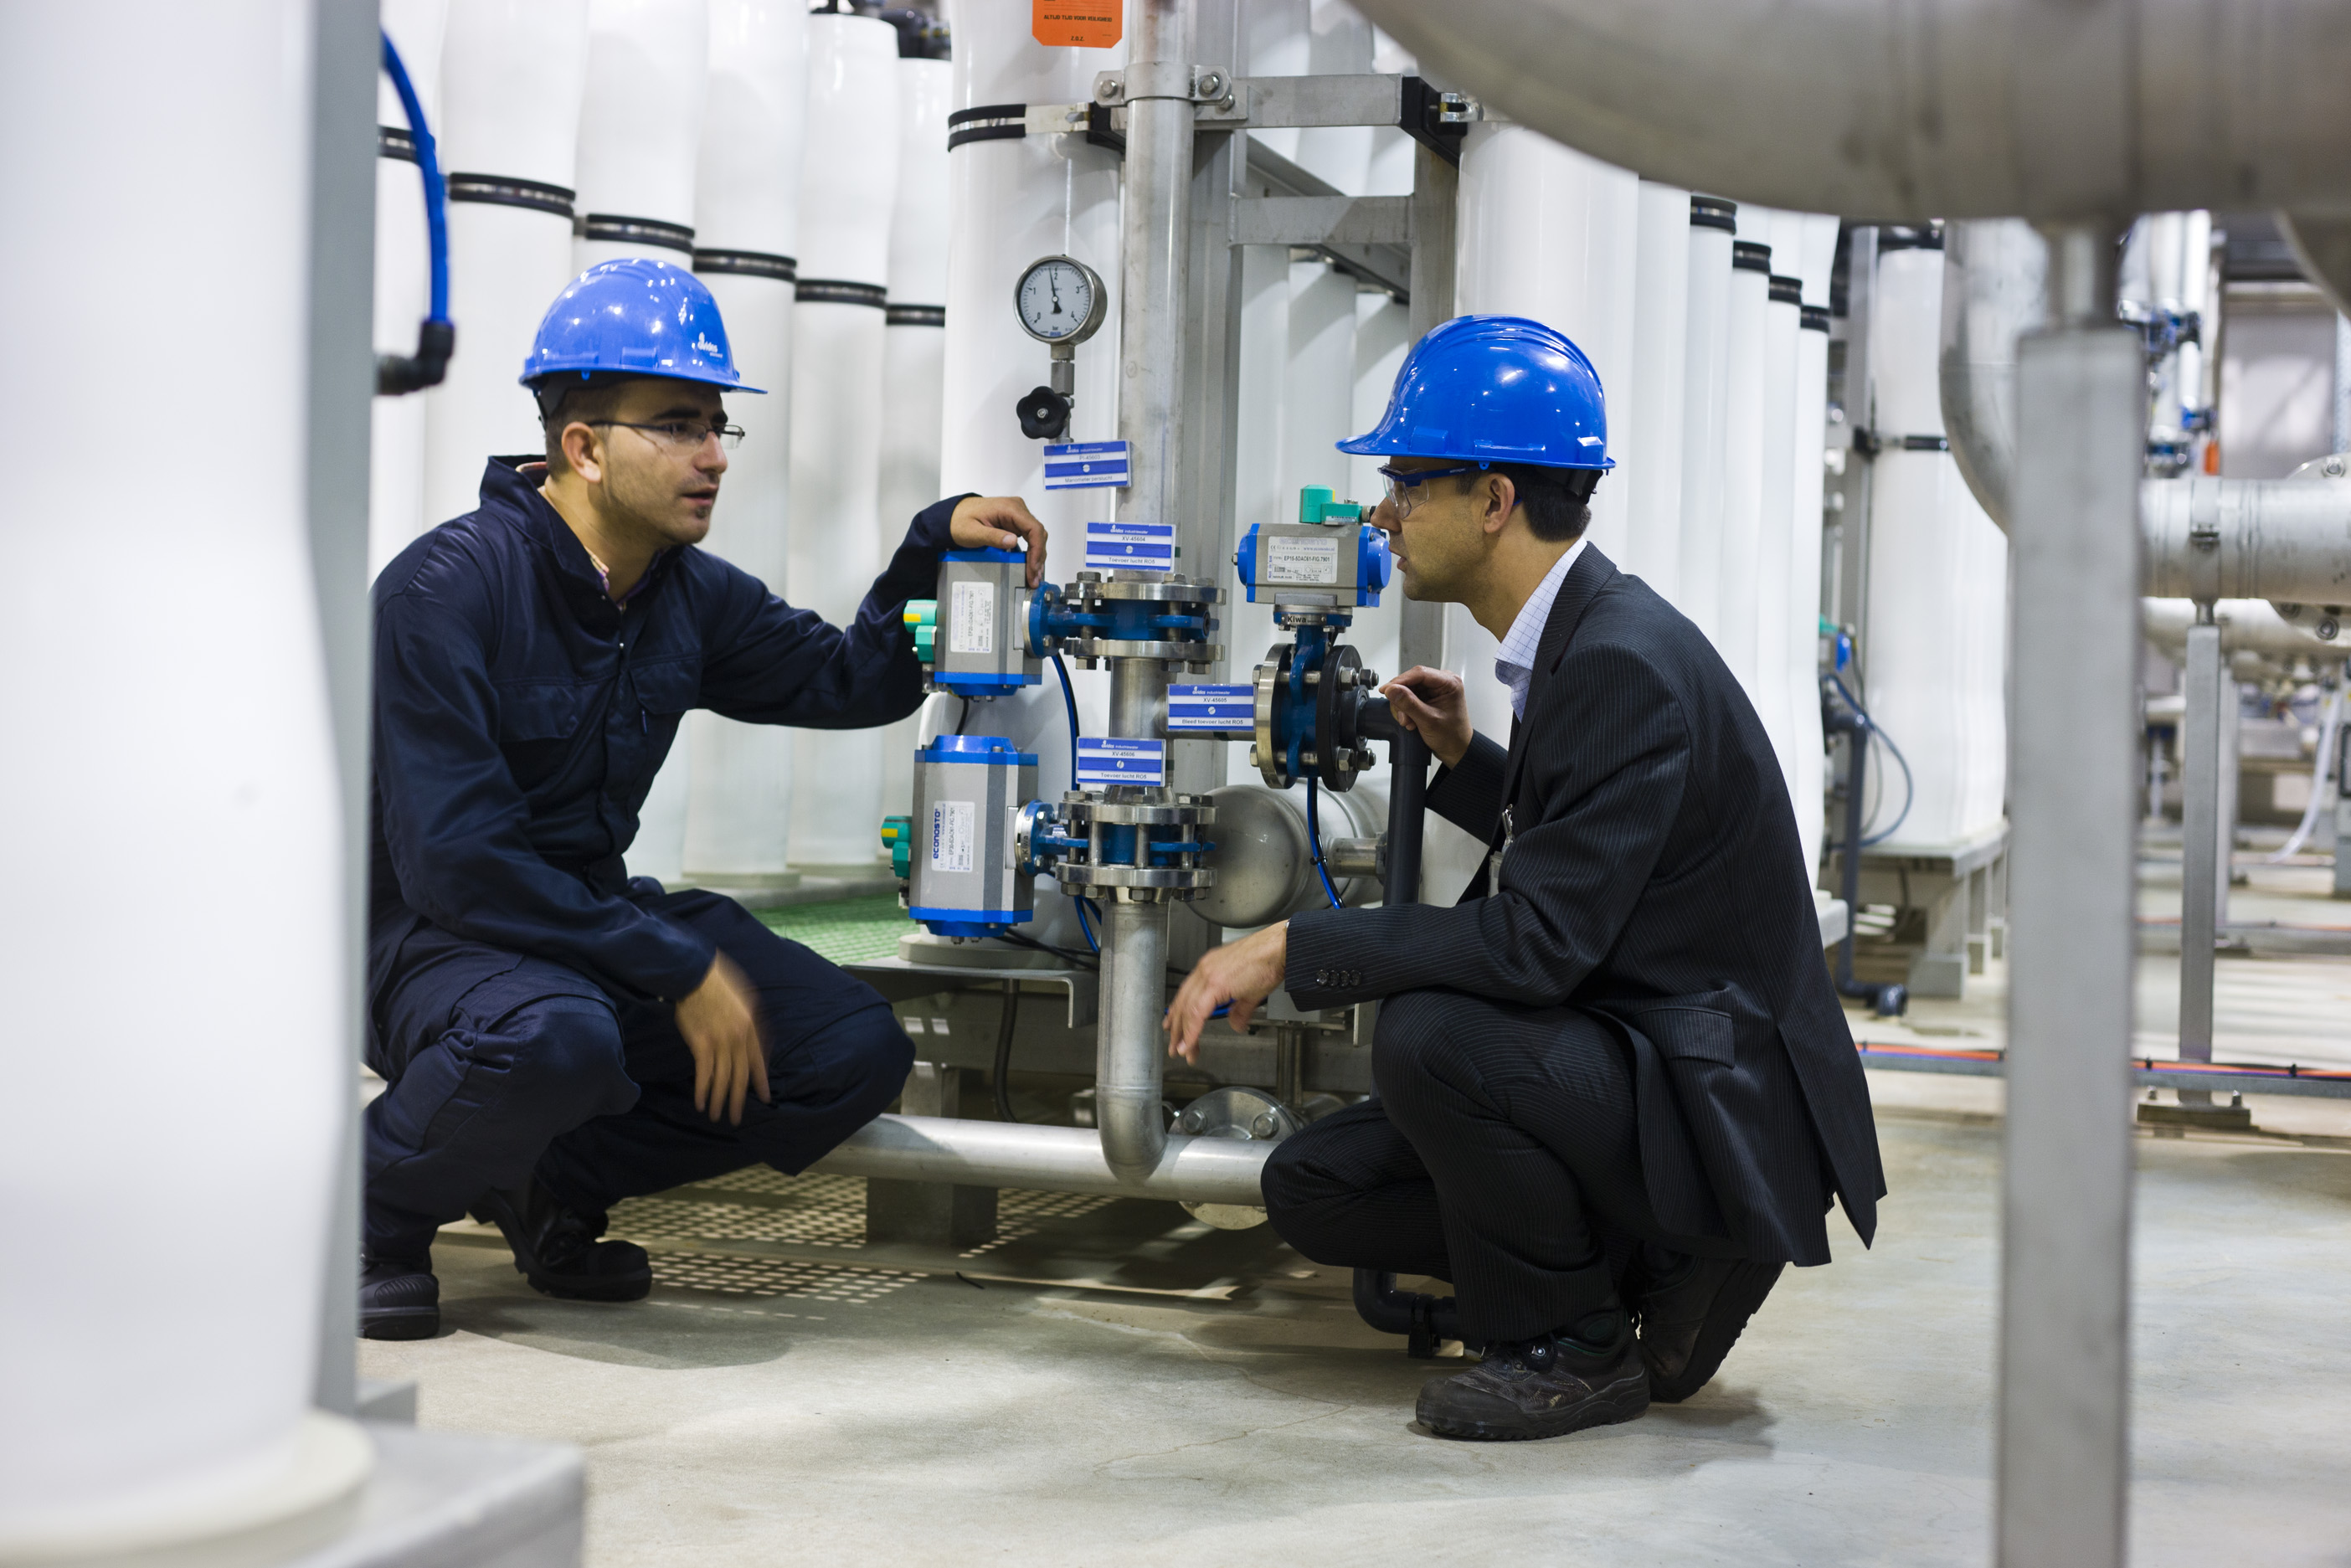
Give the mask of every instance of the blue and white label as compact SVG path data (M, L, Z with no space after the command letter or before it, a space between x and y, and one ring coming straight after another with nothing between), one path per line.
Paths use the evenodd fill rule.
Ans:
M1117 570L1173 572L1176 547L1174 525L1129 522L1090 521L1086 523L1084 569L1090 570Z
M1084 737L1078 741L1076 779L1080 787L1119 785L1162 787L1165 784L1165 742L1156 739Z
M1176 685L1168 687L1167 727L1170 732L1249 730L1254 727L1255 691L1251 685Z
M1049 444L1044 449L1044 486L1047 491L1092 487L1123 487L1130 484L1129 444L1123 441Z

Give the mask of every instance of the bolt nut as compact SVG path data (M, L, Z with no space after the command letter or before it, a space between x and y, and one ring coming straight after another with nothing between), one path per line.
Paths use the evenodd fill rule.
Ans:
M2321 619L2314 630L2319 640L2331 642L2335 639L2340 630L2340 623L2335 616L2329 615Z
M1123 97L1123 78L1109 76L1097 83L1096 97L1105 102L1113 101Z
M1252 1136L1259 1139L1270 1139L1278 1130L1279 1123L1270 1111L1259 1113L1252 1122L1250 1127Z
M2346 471L2346 464L2340 456L2327 458L2323 472L2330 477L2342 477Z
M1202 99L1216 100L1225 97L1227 83L1222 71L1210 70L1202 73L1196 78L1195 89L1196 96Z
M1203 1119L1200 1113L1196 1109L1186 1109L1179 1118L1178 1124L1182 1130L1190 1134L1197 1134L1203 1124Z

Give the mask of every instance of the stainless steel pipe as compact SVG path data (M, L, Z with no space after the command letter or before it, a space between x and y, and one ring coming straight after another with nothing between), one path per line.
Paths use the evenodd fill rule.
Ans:
M1121 1173L1107 1162L1101 1142L1086 1129L1005 1124L1000 1122L883 1114L859 1130L810 1167L823 1174L988 1187L1092 1193L1189 1202L1261 1207L1260 1172L1274 1145L1271 1142L1209 1137L1163 1137L1157 1157L1137 1171Z
M1136 1179L1158 1166L1167 1142L1163 1101L1165 1050L1162 1025L1165 1004L1169 909L1164 904L1121 902L1109 904L1103 939L1097 1040L1095 1105L1101 1155L1122 1179Z
M2151 596L2198 600L2255 599L2323 606L2351 606L2351 479L2228 480L2198 476L2147 482L2144 487L2145 570L2142 591Z

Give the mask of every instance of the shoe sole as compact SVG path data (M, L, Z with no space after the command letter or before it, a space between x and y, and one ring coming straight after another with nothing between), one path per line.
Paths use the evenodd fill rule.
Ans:
M591 1283L580 1283L528 1274L517 1264L517 1271L524 1271L527 1281L540 1293L558 1299L608 1302L624 1302L641 1300L649 1295L653 1281L649 1270L644 1275L597 1281Z
M1689 1361L1678 1375L1669 1379L1659 1375L1652 1364L1649 1370L1648 1389L1651 1399L1674 1405L1685 1401L1711 1380L1785 1268L1785 1263L1742 1261L1735 1266L1718 1292L1701 1327Z
M412 1341L434 1337L439 1330L439 1314L436 1307L427 1309L362 1312L360 1332L362 1338L381 1341Z
M1650 1402L1646 1373L1625 1376L1595 1392L1593 1396L1561 1410L1511 1423L1437 1420L1416 1412L1418 1422L1438 1437L1458 1440L1495 1441L1537 1440L1563 1436L1595 1427L1629 1422L1645 1414Z

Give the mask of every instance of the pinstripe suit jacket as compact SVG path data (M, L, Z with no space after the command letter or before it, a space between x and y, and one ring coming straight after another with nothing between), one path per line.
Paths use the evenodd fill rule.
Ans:
M1610 1019L1633 1052L1644 1174L1660 1221L1677 1234L1728 1237L1750 1257L1827 1262L1824 1212L1833 1189L1865 1243L1885 1186L1865 1076L1825 965L1791 802L1765 732L1735 678L1700 632L1644 583L1588 548L1563 581L1544 629L1524 714L1508 752L1485 737L1430 785L1429 806L1503 853L1496 888L1482 869L1456 905L1314 911L1290 923L1287 988L1301 1008L1342 1005L1412 989L1448 989L1531 1009L1567 1006Z

